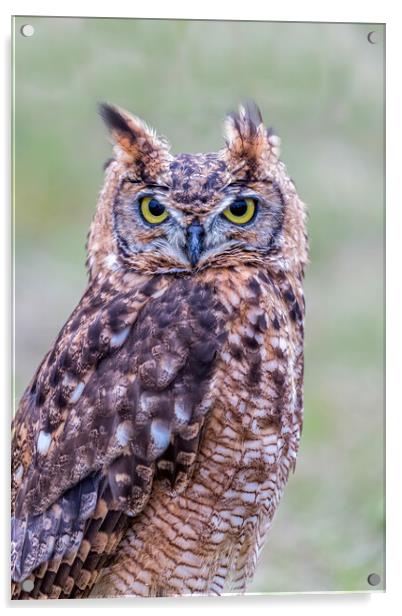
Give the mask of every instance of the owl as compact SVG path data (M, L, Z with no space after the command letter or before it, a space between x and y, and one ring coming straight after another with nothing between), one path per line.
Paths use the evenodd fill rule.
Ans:
M306 211L279 157L279 138L265 127L258 107L250 101L225 119L225 144L218 153L172 155L168 143L141 120L116 106L103 104L100 109L114 145L114 156L105 167L105 180L87 240L88 283L85 292L26 389L13 422L12 459L12 598L17 599L187 595L245 591L255 572L257 561L290 472L294 470L302 423L304 299L302 285L307 256Z

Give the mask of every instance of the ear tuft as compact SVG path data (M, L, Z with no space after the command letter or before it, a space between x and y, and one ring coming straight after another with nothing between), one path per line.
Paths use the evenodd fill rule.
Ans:
M254 101L249 101L239 107L239 111L228 115L225 122L225 136L228 159L233 168L252 168L254 171L268 162L270 158L278 159L280 154L279 145L280 141L278 137L265 128L260 110Z
M170 158L169 146L164 139L156 135L155 131L149 127L141 119L118 107L102 102L99 106L99 112L110 132L114 145L116 159L122 162L133 165L141 175L152 179L160 173Z
M260 109L253 100L249 100L239 107L239 116L241 119L242 127L247 129L250 135L256 137L260 126L263 125L263 121Z
M134 133L131 129L127 121L124 117L122 110L121 111L116 107L106 103L100 103L98 107L100 115L111 133L116 132L122 134L126 133L130 134L134 141L136 137Z

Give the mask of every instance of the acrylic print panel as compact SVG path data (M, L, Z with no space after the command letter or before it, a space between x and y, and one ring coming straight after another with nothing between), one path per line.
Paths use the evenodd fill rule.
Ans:
M12 548L14 598L336 591L384 590L383 221L384 70L385 26L376 24L284 23L18 17L14 19L15 412L13 449L14 509ZM306 265L305 225L308 231L309 261Z

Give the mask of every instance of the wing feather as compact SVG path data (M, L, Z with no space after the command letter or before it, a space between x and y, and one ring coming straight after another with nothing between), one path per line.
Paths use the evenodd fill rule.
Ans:
M14 423L13 460L14 475L13 558L13 580L18 583L30 576L36 585L30 596L84 596L93 584L105 558L122 536L128 516L134 516L142 509L150 494L154 477L164 478L169 486L184 485L191 471L198 445L202 423L209 406L203 402L217 349L224 339L224 308L218 301L214 286L204 283L196 285L185 278L156 278L116 297L108 285L92 285L62 331L52 352L47 356L24 395ZM16 596L25 596L17 584Z

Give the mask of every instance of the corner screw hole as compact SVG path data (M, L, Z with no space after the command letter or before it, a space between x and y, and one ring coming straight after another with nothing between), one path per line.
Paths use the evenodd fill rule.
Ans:
M32 591L34 587L34 583L33 580L27 579L22 583L22 589L26 592L30 592Z
M20 30L21 34L25 37L32 37L35 31L33 26L29 24L26 24L22 26Z
M370 586L376 586L380 583L381 579L380 575L379 575L375 573L371 573L368 577L367 580Z

